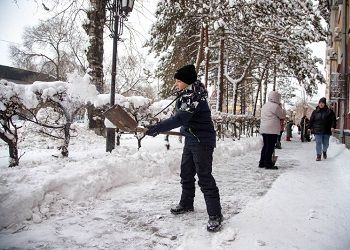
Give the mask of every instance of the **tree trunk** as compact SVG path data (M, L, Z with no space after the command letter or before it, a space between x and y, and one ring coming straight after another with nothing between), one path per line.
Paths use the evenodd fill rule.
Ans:
M205 65L204 84L207 89L208 84L209 68L209 38L208 25L206 22L205 27L205 32L204 30L205 38L205 52L204 50L205 58Z
M83 27L90 39L89 41L90 45L87 51L87 58L90 70L89 73L92 79L91 80L92 84L96 86L97 91L100 93L104 93L103 74L103 55L104 51L103 44L103 34L104 26L106 22L106 5L108 0L90 0L91 9L87 12L87 16L89 21L87 24L83 25ZM104 132L104 126L102 113L97 110L91 105L87 110L89 121L89 128L94 129L96 134L102 135Z
M198 51L196 61L196 65L195 65L197 73L199 70L200 65L204 58L204 24L201 25L200 34L200 38Z
M61 152L62 156L67 157L68 157L69 153L68 149L70 141L70 129L71 123L69 122L67 122L64 127L64 142L62 146L61 147Z
M245 114L245 104L246 98L245 100L246 94L245 85L247 84L246 82L244 86L243 84L241 89L240 96L240 104L241 108L240 106L241 111L240 109L241 112L239 113L244 114Z
M87 108L87 112L89 123L89 129L93 129L97 135L103 135L105 134L104 117L102 113L102 110L98 109L94 109L96 108L91 104L88 104L86 110Z
M265 104L267 100L267 89L268 83L269 73L267 69L266 76L264 83L264 87L263 100L263 104Z
M86 32L90 39L90 45L87 51L87 58L90 70L89 74L92 78L92 83L96 86L98 93L103 93L103 55L104 51L103 44L103 30L106 20L106 8L107 0L90 0L91 10L87 12L87 16L90 22L84 25L83 26Z
M224 29L220 37L219 61L218 74L218 81L217 106L217 110L221 112L223 111L223 107L224 89L223 77L224 69L224 38L225 40Z
M225 90L226 94L226 113L229 113L229 83L226 79L226 92Z
M19 162L19 157L18 153L17 140L18 142L17 138L9 143L8 144L9 148L9 152L10 160L9 167L11 167L18 166Z
M277 78L276 73L277 69L276 71L276 63L274 66L274 78L273 87L273 91L276 91Z
M261 86L262 82L264 78L265 74L266 73L268 64L266 64L265 68L263 70L262 75L258 84L258 87L255 99L254 105L253 116L257 115L256 114L257 103L258 101L259 93L261 93ZM261 101L260 99L260 103L261 105ZM261 94L259 95L262 96ZM261 106L260 107L261 109Z
M9 149L9 155L10 159L8 168L9 167L13 167L18 166L19 162L18 147L18 139L17 130L15 127L15 130L10 132L10 133L13 137L12 139L8 138L9 137L4 134L6 133L0 133L0 139L2 140L8 145ZM5 129L5 132L6 130L8 134L10 130L9 127L7 126L5 126L9 129Z
M234 116L237 112L237 106L238 92L236 88L236 90L234 93L234 99L233 112ZM235 87L237 88L238 86Z

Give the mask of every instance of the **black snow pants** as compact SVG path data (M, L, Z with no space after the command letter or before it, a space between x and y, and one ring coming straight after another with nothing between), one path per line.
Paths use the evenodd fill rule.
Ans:
M278 135L276 134L262 134L263 138L263 147L261 151L261 155L259 165L261 167L271 167L275 164L272 161L272 156L277 139Z
M197 173L198 179L198 184L200 188L204 195L205 203L206 201L207 212L209 216L221 215L221 210L219 190L217 186L214 178L212 175L212 165L214 146L197 144L198 145L186 145L184 146L181 164L181 175L180 173L182 188L182 193L180 203L180 205L187 207L193 207L193 205L195 194L195 176Z

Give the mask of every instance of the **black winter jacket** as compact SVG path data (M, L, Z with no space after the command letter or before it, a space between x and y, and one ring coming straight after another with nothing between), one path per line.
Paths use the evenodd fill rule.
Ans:
M335 113L330 109L326 106L322 109L318 107L313 112L310 118L309 128L312 130L314 134L327 134L332 135L331 128L336 128L336 120Z
M204 86L200 81L197 81L191 85L180 93L180 96L176 103L175 114L171 117L162 121L155 125L158 132L164 132L181 126L180 132L185 136L185 145L203 144L215 146L216 142L216 135L213 123L211 117L211 112L208 103L206 99L208 94Z

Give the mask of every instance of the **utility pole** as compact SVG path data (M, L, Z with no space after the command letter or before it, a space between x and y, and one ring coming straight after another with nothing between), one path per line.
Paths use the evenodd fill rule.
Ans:
M115 103L115 97L116 77L117 55L117 46L123 31L124 20L126 20L129 13L133 10L134 0L126 0L128 1L122 0L110 0L107 4L108 9L110 13L109 28L111 32L111 37L113 37L113 46L111 78L110 103L111 108ZM106 128L106 152L111 152L115 147L115 128Z
M115 85L116 77L117 49L117 45L119 37L118 33L119 19L119 15L118 11L119 7L119 3L114 3L117 10L117 11L114 12L115 16L114 17L114 26L113 43L112 60L111 81L110 103L111 108L115 103ZM115 147L115 129L113 128L106 128L107 135L106 136L106 152L111 152Z

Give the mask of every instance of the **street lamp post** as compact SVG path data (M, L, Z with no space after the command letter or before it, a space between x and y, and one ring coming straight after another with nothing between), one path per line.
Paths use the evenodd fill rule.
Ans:
M110 106L113 106L115 103L115 90L117 58L117 44L123 32L123 28L124 22L127 18L128 14L133 10L134 0L111 0L106 4L110 14L109 19L109 28L111 32L111 37L113 37L113 44L112 61L111 78L110 101ZM115 147L115 128L106 128L106 152L111 152Z

